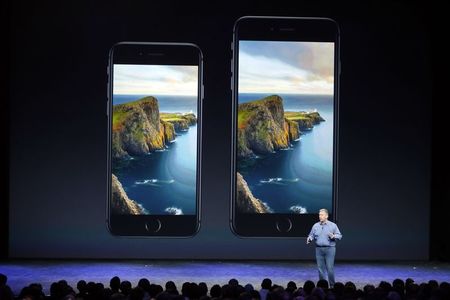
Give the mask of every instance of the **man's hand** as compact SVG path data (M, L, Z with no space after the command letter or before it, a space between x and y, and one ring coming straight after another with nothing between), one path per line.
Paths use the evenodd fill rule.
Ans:
M332 233L330 233L327 235L331 238L329 239L334 239L335 237L336 236Z
M309 235L306 241L306 244L308 244L312 241L312 237L311 239Z

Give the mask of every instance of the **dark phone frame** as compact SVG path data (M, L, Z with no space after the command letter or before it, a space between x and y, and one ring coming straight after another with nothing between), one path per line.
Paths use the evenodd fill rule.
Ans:
M201 50L197 45L190 43L158 43L136 42L121 42L112 46L110 50L107 71L108 78L107 91L107 107L108 131L107 154L107 196L106 223L109 231L113 236L132 237L157 237L186 238L191 237L199 232L201 220L201 180L202 136L202 104L204 95L203 78L203 55ZM164 65L198 65L197 128L197 155L196 178L196 215L132 215L112 214L111 207L112 159L111 161L113 85L114 64L121 64L119 63L149 65L155 64ZM158 227L158 230L151 230Z
M231 180L230 226L233 233L239 237L245 238L252 237L305 238L309 233L312 224L318 221L318 214L286 214L276 213L266 214L238 213L236 203L236 176L237 162L236 155L238 91L239 41L244 40L279 41L335 42L334 69L334 92L333 161L332 212L329 213L329 220L337 222L338 169L339 103L339 77L341 72L340 55L340 33L338 24L334 20L327 18L272 17L248 16L239 19L235 22L233 32L231 74L232 104ZM277 229L278 224L290 222L290 230L283 232Z

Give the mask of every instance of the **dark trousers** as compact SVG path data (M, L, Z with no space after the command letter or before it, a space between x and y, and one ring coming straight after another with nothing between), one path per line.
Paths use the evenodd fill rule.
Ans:
M327 280L325 273L327 273L328 277L328 282L330 287L333 287L335 283L334 270L334 262L336 249L334 245L329 247L316 247L316 258L319 275L319 279L323 279Z

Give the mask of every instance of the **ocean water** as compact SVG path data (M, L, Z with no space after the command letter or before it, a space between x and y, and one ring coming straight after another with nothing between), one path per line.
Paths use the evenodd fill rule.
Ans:
M284 111L312 111L317 110L325 120L309 131L304 131L299 140L293 142L288 149L279 150L274 153L266 155L260 155L255 159L237 161L237 169L247 182L254 196L269 206L273 213L317 213L320 208L332 209L333 136L333 97L321 95L280 95L283 99ZM270 94L239 94L239 103L260 99Z
M113 163L112 170L122 184L129 198L138 202L148 213L161 215L168 214L196 214L196 180L197 148L197 125L193 125L186 132L178 132L175 140L168 145L166 149L155 151L143 156L137 156L129 160ZM197 97L177 96L156 96L159 102L160 112L178 112L182 113L191 112L197 116ZM129 102L144 97L133 95L115 95L113 99L114 104Z

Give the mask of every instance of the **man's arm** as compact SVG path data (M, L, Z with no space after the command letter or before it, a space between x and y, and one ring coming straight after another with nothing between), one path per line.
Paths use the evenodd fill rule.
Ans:
M311 230L307 238L307 243L310 243L308 242L314 240L314 225L313 225Z
M340 240L342 239L342 235L337 225L335 225L335 229L333 235L335 240L336 239Z

